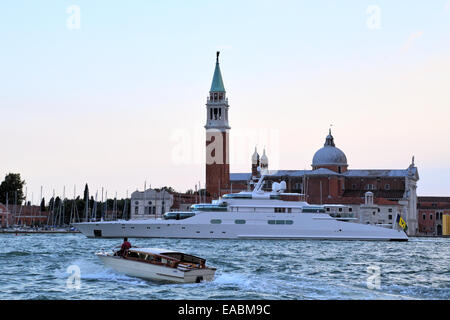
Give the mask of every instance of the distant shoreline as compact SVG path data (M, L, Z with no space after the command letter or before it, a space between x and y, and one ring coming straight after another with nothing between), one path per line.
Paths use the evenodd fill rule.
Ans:
M13 234L40 234L57 233L66 234L78 233L82 233L79 231L67 231L49 230L44 230L32 231L34 230L26 231L22 230L18 231L10 230L0 230L0 233Z

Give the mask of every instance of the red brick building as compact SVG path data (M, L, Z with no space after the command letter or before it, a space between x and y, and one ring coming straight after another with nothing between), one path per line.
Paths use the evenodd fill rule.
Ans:
M450 197L431 197L419 196L418 199L418 215L419 235L430 236L441 236L443 229L443 215L448 214L450 215Z
M5 228L12 225L14 223L13 218L11 213L6 206L0 203L0 227Z
M0 204L0 208L1 226L3 228L9 227L15 225L27 226L46 225L48 218L48 212L40 212L40 206L28 206L12 205L8 205L8 209L4 204Z

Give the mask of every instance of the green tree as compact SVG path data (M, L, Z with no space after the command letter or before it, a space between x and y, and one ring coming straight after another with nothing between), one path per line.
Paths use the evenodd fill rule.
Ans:
M40 211L46 211L45 202L45 198L43 197L41 201L40 207Z
M8 204L12 204L16 203L20 205L25 198L23 192L23 187L25 183L21 178L19 173L10 173L6 175L4 181L0 185L0 203L6 203L6 196L8 196Z

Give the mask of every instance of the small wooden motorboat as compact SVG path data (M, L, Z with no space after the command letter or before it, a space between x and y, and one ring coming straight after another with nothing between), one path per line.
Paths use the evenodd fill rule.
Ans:
M211 281L213 280L216 269L206 266L206 260L198 257L180 252L157 248L132 248L120 255L120 251L109 253L103 251L96 254L103 262L107 266L119 272L131 276L151 280L155 280L182 283L198 283L202 281Z

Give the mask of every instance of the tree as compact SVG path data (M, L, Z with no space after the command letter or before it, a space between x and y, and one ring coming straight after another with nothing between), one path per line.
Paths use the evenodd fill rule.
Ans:
M41 212L46 211L45 202L45 198L43 197L41 201L40 208L40 210Z
M84 203L84 208L83 215L87 215L89 211L89 190L88 185L86 182L84 193L84 199L83 197Z
M10 173L5 176L5 180L0 184L0 203L4 203L8 202L10 204L16 204L20 205L25 198L23 192L23 187L25 183L21 178L19 173ZM6 196L8 196L8 201L6 201Z
M84 193L84 198L83 198L86 203L89 199L89 190L88 185L86 182Z

